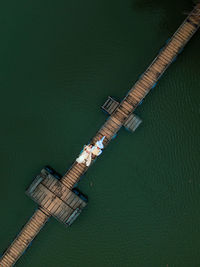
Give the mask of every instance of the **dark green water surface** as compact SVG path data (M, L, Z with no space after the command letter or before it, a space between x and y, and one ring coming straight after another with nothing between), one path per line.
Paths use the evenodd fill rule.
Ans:
M37 207L24 193L26 188L44 165L49 164L62 174L67 170L83 146L95 133L107 117L99 108L110 94L120 101L176 29L193 6L192 0L159 1L155 0L93 0L21 1L7 0L0 3L0 78L1 100L0 111L1 117L0 160L1 164L0 209L0 253L4 251ZM200 123L200 32L198 32L136 112L144 122L133 135L122 129L100 158L91 168L80 184L80 189L89 196L89 204L80 217L68 230L52 218L16 265L20 267L183 267L200 267L200 261Z

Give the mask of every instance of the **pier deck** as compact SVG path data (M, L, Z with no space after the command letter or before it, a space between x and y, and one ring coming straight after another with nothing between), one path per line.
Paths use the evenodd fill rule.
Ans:
M101 137L105 136L104 143L105 147L108 144L124 124L151 89L174 60L178 54L182 51L183 48L200 26L200 3L195 6L195 7L175 33L170 40L160 52L152 63L131 89L122 101L116 108L108 119L96 134L91 140L91 144L93 144ZM49 210L39 206L38 210L33 215L10 246L5 252L0 260L0 267L6 267L13 266L29 245L45 224L52 214L50 208ZM71 190L79 181L81 177L88 169L84 164L78 164L76 161L72 166L60 180L60 182L67 188Z

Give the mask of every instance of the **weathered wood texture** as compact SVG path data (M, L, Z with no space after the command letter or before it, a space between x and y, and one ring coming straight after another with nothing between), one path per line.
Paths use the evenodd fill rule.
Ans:
M118 102L111 97L109 96L105 103L103 104L101 108L110 115L115 111L119 104L119 102Z
M133 113L127 118L127 119L124 124L124 127L128 130L132 132L134 132L142 122L142 120L137 116Z
M127 118L124 123L123 126L128 130L132 132L134 132L138 127L141 124L142 120L137 116L133 113L131 113ZM119 102L118 102L111 97L109 96L105 103L104 104L101 108L107 113L110 115L116 110L119 105ZM130 107L131 109L131 106Z
M58 220L63 223L67 226L71 224L74 220L80 214L82 210L87 204L84 200L68 188L50 173L45 169L43 169L30 186L26 192L28 196L32 198L36 203L44 209L50 214Z
M196 6L176 32L166 46L162 50L129 92L127 95L110 117L97 133L91 142L94 143L101 137L106 136L104 143L106 146L120 129L128 117L136 108L142 100L148 93L164 72L174 60L199 27L200 21L200 3L196 5ZM4 254L0 261L0 267L7 267L12 266L23 253L50 216L39 208L28 222L14 241ZM88 169L84 164L77 164L76 161L63 177L60 181L70 189L78 182L80 178Z

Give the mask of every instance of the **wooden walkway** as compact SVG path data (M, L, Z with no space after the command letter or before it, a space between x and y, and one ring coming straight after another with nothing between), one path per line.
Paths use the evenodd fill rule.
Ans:
M92 145L101 137L105 136L104 143L105 147L110 142L136 108L141 102L169 66L198 29L200 24L200 2L193 10L178 29L166 45L151 64L122 101L113 112L109 118L93 138L91 141ZM43 207L39 207L10 246L5 252L0 260L0 267L6 267L13 266L15 263L24 252L34 238L45 224L51 215L51 211ZM69 189L72 189L79 181L81 177L88 169L84 164L78 164L76 161L61 179L60 182Z
M128 93L127 95L109 118L97 133L90 143L94 144L100 137L106 136L104 144L107 145L123 125L126 120L133 112L149 92L159 79L165 71L174 60L181 51L186 44L191 38L200 26L200 4L198 4L189 15L175 33L170 40L158 55L140 78ZM67 187L72 188L79 180L81 176L85 173L87 169L85 165L79 164L75 162L69 171L63 176L62 181Z
M32 241L39 232L41 229L45 224L50 216L50 214L47 214L45 210L43 208L39 207L35 212L31 218L26 224L10 246L6 251L0 261L0 266L3 267L13 266L15 263L28 247Z

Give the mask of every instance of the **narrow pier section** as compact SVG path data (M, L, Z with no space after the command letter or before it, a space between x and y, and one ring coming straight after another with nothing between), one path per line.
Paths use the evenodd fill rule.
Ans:
M125 123L128 118L135 110L149 92L156 84L156 83L170 65L175 59L200 26L200 3L195 6L195 7L185 20L174 34L170 40L161 51L144 73L139 79L119 105L115 104L115 108L111 115L94 137L91 142L93 145L100 137L107 136L104 140L105 147L112 139L117 133L120 129ZM72 183L77 184L81 176L86 172L87 168L86 166L79 164L75 162L71 169L63 176L62 181L66 186L73 186ZM109 96L109 101L105 104L109 104L110 100ZM104 109L108 106L104 105L103 107Z
M14 265L16 261L20 258L31 243L32 241L46 223L50 216L51 215L46 213L43 208L39 207L30 219L22 229L21 231L13 242L10 246L6 251L0 261L0 267L9 267Z
M196 5L196 6L163 49L132 88L127 95L119 105L112 106L113 109L109 118L97 133L91 141L92 145L100 138L104 137L105 135L104 144L106 146L130 117L136 108L141 102L169 66L175 59L177 55L181 52L183 48L200 26L200 3ZM84 164L79 164L75 162L65 175L60 179L59 184L56 188L57 193L51 196L57 198L57 202L51 202L52 208L39 207L38 209L21 231L20 233L6 251L0 260L0 267L8 267L13 266L35 237L51 215L55 215L52 210L56 203L61 203L66 207L65 204L70 206L69 199L63 204L63 200L58 196L61 192L61 188L65 188L66 193L67 189L72 190L74 186L78 183L81 177L88 169ZM37 180L35 185L31 188L29 193L31 197L34 197L31 193L43 194L44 187L45 183L38 188L40 192L36 189L43 180ZM70 220L77 216L72 212L72 217L63 216L64 223L70 223ZM72 195L71 200L76 202L81 200ZM38 194L35 199L41 200ZM109 107L109 101L106 106ZM63 213L65 208L61 209ZM83 207L86 203L82 203ZM43 206L42 202L39 203ZM61 213L59 219L61 219ZM47 187L50 186L46 184Z
M122 121L124 116L122 111L127 110L128 113L130 109L130 104L132 107L132 113L135 109L149 92L151 88L155 86L157 81L158 81L165 71L176 58L183 49L186 44L191 38L200 26L200 4L197 4L193 11L189 15L178 29L174 34L170 40L147 69L141 77L132 88L124 99L121 103L115 115L122 113Z

